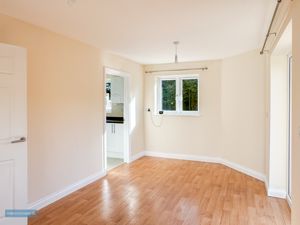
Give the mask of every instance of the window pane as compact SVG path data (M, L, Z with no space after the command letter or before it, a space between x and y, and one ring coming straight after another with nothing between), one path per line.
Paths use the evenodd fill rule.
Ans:
M182 105L183 111L198 111L198 80L196 79L189 79L187 80L182 80Z
M176 111L176 80L162 80L162 110L171 111Z

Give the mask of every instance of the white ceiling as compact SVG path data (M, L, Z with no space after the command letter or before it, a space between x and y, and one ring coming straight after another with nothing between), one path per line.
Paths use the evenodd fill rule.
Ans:
M104 50L115 53L144 64L173 62L174 58L174 48L172 42L176 40L180 41L178 52L180 61L193 61L223 58L261 47L277 1L273 0L0 0L0 12L23 20L96 46Z

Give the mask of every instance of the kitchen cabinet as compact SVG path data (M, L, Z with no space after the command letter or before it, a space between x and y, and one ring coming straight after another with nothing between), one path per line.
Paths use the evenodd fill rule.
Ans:
M107 148L107 156L113 158L124 158L124 124L112 123L107 123L106 126L107 126L106 130L106 134L107 138L106 137L107 144L106 142Z
M114 103L124 103L124 79L120 77L114 76L111 79L111 102Z

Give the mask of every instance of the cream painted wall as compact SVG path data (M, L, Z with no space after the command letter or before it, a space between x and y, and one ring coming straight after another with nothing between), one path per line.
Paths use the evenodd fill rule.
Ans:
M28 53L28 150L29 200L30 204L47 195L60 190L71 184L98 172L102 169L101 161L102 99L101 85L102 79L99 51L92 47L45 30L5 16L0 15L0 42L21 46L27 49Z
M266 58L260 55L258 51L252 51L244 54L222 60L193 63L185 63L161 65L151 65L145 66L145 70L150 70L180 68L186 68L208 66L208 71L200 72L200 106L201 116L197 117L171 116L164 116L163 123L160 129L152 125L150 112L146 112L146 108L150 107L153 111L154 104L155 74L145 74L145 130L146 150L167 153L187 154L191 155L220 157L256 171L265 175L265 155L266 103L266 85L265 81L266 77ZM159 118L155 118L156 122L159 122Z
M111 54L104 54L100 50L82 43L15 19L0 14L0 42L21 46L27 49L28 53L28 150L29 202L32 203L50 194L57 192L78 181L102 171L102 158L103 110L103 79L104 65L125 71L131 74L130 81L131 92L130 90L133 127L130 138L132 155L144 149L143 120L143 68L138 64Z
M144 91L143 72L143 67L140 65L134 62L112 54L106 53L102 53L102 62L103 66L113 69L119 70L130 74L129 80L130 98L129 108L130 112L130 139L131 157L140 152L144 150L144 121L143 106L144 100L143 96Z
M294 0L293 5L293 65L292 98L292 152L293 156L292 163L292 188L293 186L292 195L292 225L299 225L300 223L300 178L299 174L300 168L300 12L300 0Z
M169 69L188 68L192 68L205 66L209 67L207 71L198 71L200 78L200 85L199 89L200 101L200 106L201 116L163 116L162 126L158 128L153 125L151 121L151 113L147 112L146 108L151 108L153 114L154 112L154 101L155 77L159 75L167 75L163 73L159 74L145 74L145 108L144 112L145 120L145 130L146 150L167 153L186 154L202 156L218 156L220 147L219 145L220 139L220 100L221 78L220 74L221 70L221 61L206 61L208 62L169 64L157 65L151 65L145 66L145 70ZM154 117L155 122L158 123L160 119L155 116ZM189 71L188 74L194 73Z
M265 130L265 169L266 173L265 174L266 178L265 178L267 183L269 179L269 170L270 164L269 160L270 156L270 112L270 98L271 94L270 93L271 87L270 83L271 73L271 61L270 56L269 54L265 54L266 60L266 70L265 75L266 79L265 86L265 113L266 111Z
M288 141L288 73L288 59L287 55L277 55L271 57L271 75L270 84L271 88L270 115L270 146L269 155L270 153L269 164L268 172L269 174L268 185L271 190L284 193L287 193L287 175Z
M177 153L221 157L263 173L265 172L264 162L265 156L265 116L266 112L265 101L265 58L260 56L257 51L247 53L227 59L215 61L179 64L175 67L182 67L209 66L209 71L200 72L200 97L201 117L165 117L162 128L155 128L151 123L149 114L145 109L149 107L153 108L153 101L154 75L146 75L143 86L143 68L136 63L108 53L102 54L99 50L84 44L14 19L0 15L0 42L22 46L28 49L28 73L29 171L29 198L31 203L44 196L60 190L65 187L77 181L101 170L101 140L103 124L103 78L102 74L104 66L125 71L131 74L130 91L132 111L136 114L135 125L131 135L132 155L144 149L169 153ZM299 113L300 89L299 85L300 81L295 75L293 96L294 107L293 148L298 149L300 145L297 129L300 124ZM298 152L294 150L293 177L294 192L293 197L293 211L299 212L300 206L300 192L296 191L300 183L295 171L299 171L300 159ZM298 14L294 13L294 58L295 63L300 56L296 52L299 48L299 35L300 19ZM172 64L146 66L144 69L175 68ZM294 63L294 75L299 73L300 67ZM293 212L293 221L299 221L298 215ZM299 13L299 1L293 4ZM145 147L143 135L145 129Z
M222 67L222 88L221 97L222 131L221 147L222 151L222 157L228 160L259 172L265 175L265 117L266 113L265 102L265 67L266 61L264 56L260 56L259 51L252 51L247 53L229 58L223 60Z

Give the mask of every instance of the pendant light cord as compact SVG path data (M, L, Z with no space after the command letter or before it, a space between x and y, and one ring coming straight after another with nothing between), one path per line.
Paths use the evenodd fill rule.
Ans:
M174 41L173 43L175 46L175 63L178 63L178 56L177 52L179 41Z

